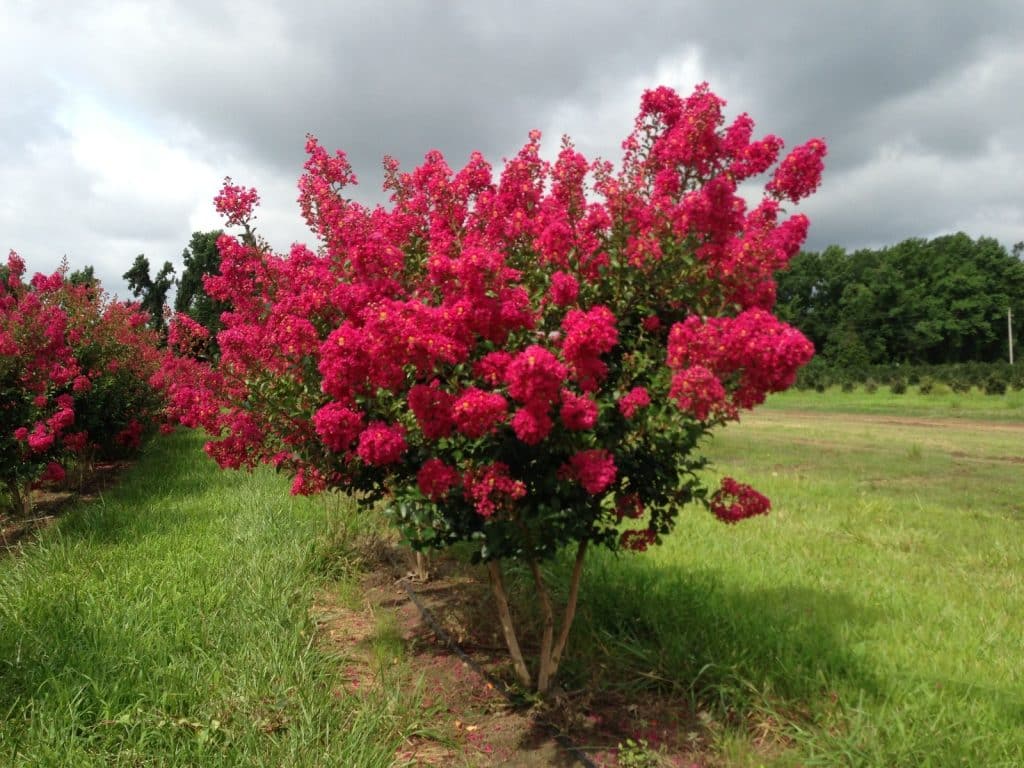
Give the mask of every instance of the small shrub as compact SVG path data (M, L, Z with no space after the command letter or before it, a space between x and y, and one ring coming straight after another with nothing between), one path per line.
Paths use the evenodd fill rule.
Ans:
M617 765L623 768L656 768L660 763L657 754L651 751L647 741L643 739L635 740L628 737L624 743L619 743L617 753Z
M1007 390L1007 380L995 374L991 374L986 380L984 384L984 392L988 395L1005 395Z
M77 285L67 279L67 263L51 275L36 274L29 282L24 281L25 263L14 251L0 268L0 482L7 490L13 512L26 515L31 509L31 489L39 483L61 483L71 463L84 472L95 456L117 455L139 448L143 437L161 407L161 397L148 383L161 360L156 333L146 329L147 316L135 305L107 299L97 285Z
M890 383L890 389L893 394L901 395L906 393L907 389L907 382L905 378L897 376L892 379Z
M864 387L866 392L870 394L874 394L878 389L878 383L872 378L868 378L865 383Z
M966 393L970 391L972 385L969 381L959 378L954 378L950 380L949 385L952 391L958 393Z
M935 381L930 377L921 378L918 385L920 394L926 395L932 393L935 387Z
M841 388L842 392L847 393L852 393L855 388L855 383L850 379L846 379L841 383Z

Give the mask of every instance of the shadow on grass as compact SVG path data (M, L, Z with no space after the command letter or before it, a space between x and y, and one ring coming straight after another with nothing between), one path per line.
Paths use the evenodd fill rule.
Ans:
M598 555L590 561L581 592L580 611L560 677L562 690L537 711L527 707L501 721L504 743L513 747L513 753L533 765L572 765L577 759L554 741L552 727L592 755L611 755L628 740L644 742L671 755L698 761L713 753L720 724L748 728L772 721L778 744L788 741L777 725L785 722L812 723L841 703L832 687L882 696L882 684L852 648L851 639L882 617L880 609L859 605L847 596L798 587L743 591L729 586L726 577L713 571L686 572L661 566L649 559ZM512 688L516 688L497 625L492 597L481 572L439 557L431 563L432 582L414 587L416 594L448 636L481 667ZM513 589L524 653L535 660L538 635L530 582L514 566L506 571L506 584ZM418 625L407 652L415 667L426 668L453 662L453 651L435 640L432 626ZM444 693L452 712L475 722L465 683ZM381 601L379 607L399 611L407 602L404 595L393 594ZM557 567L552 583L565 582Z
M580 612L564 673L569 685L617 691L660 691L688 698L694 707L714 707L722 713L746 713L754 709L767 709L802 720L823 706L835 705L838 682L872 696L882 695L884 685L852 647L851 638L882 618L881 609L860 604L848 595L793 586L748 590L736 589L714 570L683 572L642 558L599 556L592 561L581 591Z

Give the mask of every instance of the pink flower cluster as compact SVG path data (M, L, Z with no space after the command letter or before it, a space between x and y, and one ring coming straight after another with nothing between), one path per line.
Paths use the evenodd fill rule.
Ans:
M36 482L59 478L59 463L74 454L137 448L147 427L154 421L161 400L148 381L160 364L157 334L146 326L148 316L135 305L108 300L98 286L73 285L66 279L67 265L50 275L36 274L26 284L24 261L12 251L5 266L0 264L0 381L3 385L5 401L0 408L0 482L22 489Z
M543 159L538 131L497 171L476 152L457 170L436 150L407 172L391 157L385 159L386 206L368 207L352 200L346 189L357 182L344 152L331 154L310 136L297 202L320 246L275 253L251 231L257 192L227 182L214 203L230 225L244 228L240 237L222 236L220 274L205 281L210 296L226 304L218 368L177 358L160 374L170 396L170 412L214 436L207 450L225 467L268 462L296 473L296 493L351 484L398 500L429 501L458 536L472 537L497 523L536 514L589 516L587 525L554 527L612 541L619 536L599 528L616 520L649 518L649 530L623 533L622 546L642 550L671 525L670 499L682 499L674 482L694 443L680 439L694 429L705 431L788 385L813 351L804 337L772 316L776 274L799 249L808 231L805 216L785 216L780 201L803 199L818 186L826 146L818 139L796 148L776 168L784 143L776 136L755 137L753 120L745 113L726 124L723 101L702 84L686 98L665 87L646 92L620 168L586 159L566 140L554 161ZM776 167L761 199L749 209L738 185ZM184 353L202 340L185 319L172 332L172 342Z
M578 395L567 389L563 389L561 395L562 404L560 411L560 417L566 429L577 431L592 430L596 424L599 416L599 408L597 403L591 395Z
M477 513L483 517L490 517L501 509L509 508L526 495L526 485L521 481L513 478L507 465L499 461L487 466L467 471L462 479L466 501L471 502Z
M435 378L430 385L417 384L411 387L407 398L409 406L425 439L436 440L447 437L451 434L455 426L455 422L452 411L455 401L454 397L440 388L439 382Z
M681 409L690 413L699 421L704 421L711 415L729 415L731 412L725 388L719 378L707 368L702 365L693 365L682 369L674 376L669 394L678 404Z
M405 429L399 425L389 425L383 422L378 421L372 423L360 434L357 449L358 456L367 464L373 466L385 466L398 462L406 450Z
M602 449L591 449L579 452L570 457L568 462L561 467L561 473L564 478L576 481L590 494L595 495L600 494L610 488L614 482L617 474L617 468L613 456L609 451Z
M770 511L771 505L769 499L755 490L751 486L740 483L730 477L725 477L721 482L721 486L713 495L710 502L710 508L713 514L721 520L728 523L734 523L753 516L766 514Z
M221 190L214 200L216 209L226 220L228 226L236 226L247 222L252 218L254 209L259 204L259 196L255 189L251 188L247 189L232 184L231 179L227 177Z
M650 546L655 543L656 537L655 532L649 529L636 530L630 529L622 532L619 539L619 546L624 549L639 552L643 552Z
M632 419L638 411L650 405L651 399L648 391L645 387L639 386L633 388L618 400L618 408L625 418Z
M608 307L598 305L585 312L576 308L567 313L562 324L565 335L562 344L562 354L571 367L574 378L585 392L596 391L607 373L607 366L601 357L606 353L611 351L618 342L615 316Z
M492 433L506 419L508 404L502 395L469 386L452 404L452 417L459 432L471 439L477 439Z
M824 168L823 160L827 153L825 142L818 137L809 141L791 151L778 168L766 189L778 198L784 198L797 202L813 193L819 186Z
M460 484L461 478L458 471L441 460L435 457L427 460L421 467L417 474L417 483L420 490L427 498L434 502L439 502L454 488Z
M762 402L768 393L781 391L792 385L798 369L813 357L813 346L799 331L779 321L772 314L760 309L749 309L734 317L711 318L706 320L693 316L673 326L669 334L667 352L667 365L675 372L670 395L702 421L710 413L722 409L730 413L737 408L750 408ZM727 397L723 382L735 376L739 379L735 388Z
M144 426L135 418L131 419L126 427L117 433L114 440L119 444L128 448L137 449L141 447Z
M326 404L313 415L313 423L316 433L330 450L339 453L347 450L363 431L363 417L361 413L339 403L333 401Z
M168 332L167 344L174 352L180 355L196 356L205 349L209 341L210 334L208 329L183 313L179 313L170 325Z

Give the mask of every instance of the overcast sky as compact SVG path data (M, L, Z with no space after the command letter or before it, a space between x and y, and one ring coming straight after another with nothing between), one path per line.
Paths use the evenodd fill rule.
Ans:
M753 3L703 0L534 2L222 0L144 2L0 0L0 247L19 251L33 270L52 270L65 254L73 269L92 264L107 288L126 296L121 275L140 252L155 266L179 259L192 231L220 226L211 202L225 174L261 192L260 231L280 251L296 240L313 244L294 204L306 132L314 132L329 149L345 149L361 182L353 197L380 202L380 157L391 153L411 169L429 149L441 149L455 168L478 149L496 166L519 149L531 128L541 128L552 154L566 132L584 153L617 161L643 89L665 84L687 93L702 80L727 101L729 113L750 112L760 133L777 133L791 146L821 135L830 145L823 188L802 207L813 222L808 247L881 245L959 230L998 238L1008 247L1024 237L1024 1L930 0Z

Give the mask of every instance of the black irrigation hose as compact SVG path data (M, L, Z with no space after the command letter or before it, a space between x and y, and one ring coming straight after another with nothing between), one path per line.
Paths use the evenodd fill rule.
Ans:
M421 616L430 629L446 648L453 652L465 663L479 675L490 683L507 701L514 708L521 707L524 702L523 698L515 694L501 681L493 676L468 655L438 623L430 611L410 587L404 578L398 581L410 599L420 612ZM541 725L553 736L557 743L575 758L578 763L586 768L599 768L594 762L566 736L553 726L542 722Z

